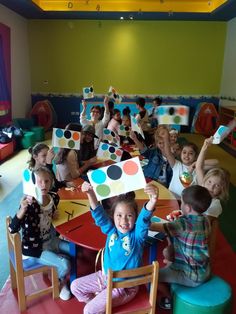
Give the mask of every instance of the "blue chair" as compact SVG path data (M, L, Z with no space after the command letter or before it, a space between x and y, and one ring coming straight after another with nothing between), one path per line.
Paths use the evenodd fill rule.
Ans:
M10 267L11 285L12 289L17 289L17 293L20 312L26 310L26 302L42 296L46 294L52 293L54 299L59 298L59 284L57 272L56 268L50 266L46 266L38 263L27 265L27 260L22 260L21 238L19 233L11 234L8 228L10 220L10 217L6 217L6 225L8 246ZM31 294L26 295L24 278L34 274L47 272L50 270L51 272L51 286L35 291Z

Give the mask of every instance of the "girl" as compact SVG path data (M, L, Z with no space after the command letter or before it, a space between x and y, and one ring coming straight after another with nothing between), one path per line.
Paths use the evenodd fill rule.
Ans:
M55 154L53 150L53 148L49 148L46 144L42 143L38 143L34 146L29 148L28 151L30 153L31 157L29 161L28 162L30 171L38 168L42 166L46 166L51 172L53 176L54 181L53 179L54 185L53 183L52 191L57 192L59 188L66 187L75 187L73 183L74 182L59 181L57 180L53 171L53 166L52 161L54 158Z
M210 206L205 213L209 218L211 220L218 217L222 213L222 209L221 202L228 199L228 195L230 180L230 176L229 172L224 169L220 168L213 168L207 171L207 173L204 172L203 165L206 154L208 148L212 143L214 137L209 137L211 138L205 139L196 163L196 171L198 183L199 184L207 188L210 193L212 197L212 201Z
M135 268L141 266L143 252L144 242L147 236L149 226L152 212L155 208L158 196L158 191L156 187L152 185L147 185L144 190L149 195L150 199L143 207L139 215L137 213L137 205L133 197L127 196L126 194L120 195L115 199L112 206L113 214L113 220L106 214L103 208L98 202L92 187L89 183L84 182L82 186L82 191L87 193L90 204L93 217L96 223L107 236L104 254L103 270L75 280L72 282L71 289L72 292L80 302L85 302L84 313L96 314L105 312L106 300L106 277L108 269L119 270ZM126 303L133 299L138 291L136 287L135 288L119 289L114 289L112 293L113 303L116 306Z
M82 160L82 154L78 150L63 148L61 148L58 153L55 160L57 172L57 179L60 181L71 181L74 179L78 178L91 166L95 163L96 159L93 157L82 163L81 158ZM83 128L81 137L85 142L88 138L85 133L90 133L95 131L93 126L88 125ZM66 129L76 131L81 131L81 126L76 123L71 123L66 126ZM94 140L94 134L92 134L92 137L89 137L89 141ZM83 151L83 144L81 148Z
M30 256L29 260L29 265L38 262L42 264L56 267L61 284L60 298L67 301L70 297L70 292L66 284L65 279L70 270L70 261L63 255L59 255L59 253L64 253L69 254L69 242L61 240L55 236L51 229L52 223L52 219L58 214L57 207L59 200L59 195L53 192L49 192L53 183L53 176L51 171L46 167L41 167L33 171L36 177L36 183L42 194L42 204L40 204L33 198L29 196L25 196L21 201L20 208L9 225L9 229L11 233L17 233L22 227L22 251L25 256Z
M114 112L112 118L109 122L107 128L108 129L116 133L117 134L118 134L120 123L121 125L121 117L120 110L116 109L114 109Z
M157 130L155 134L155 148L147 148L143 143L139 141L135 133L131 131L130 135L133 140L140 151L142 156L148 159L148 164L143 167L145 178L151 180L155 180L159 182L165 186L168 187L172 177L172 170L165 155L164 146L164 140L159 134L159 130Z

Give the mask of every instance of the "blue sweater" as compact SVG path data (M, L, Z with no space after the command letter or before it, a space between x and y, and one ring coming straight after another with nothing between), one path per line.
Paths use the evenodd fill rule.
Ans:
M152 214L152 211L148 211L145 207L143 207L136 221L136 223L133 229L127 233L124 234L119 232L116 228L112 220L110 219L101 205L98 205L96 209L92 211L92 215L96 223L101 229L104 234L107 234L107 238L105 247L104 258L104 271L106 275L109 268L115 271L120 270L129 269L139 267L142 263L143 250L149 227Z

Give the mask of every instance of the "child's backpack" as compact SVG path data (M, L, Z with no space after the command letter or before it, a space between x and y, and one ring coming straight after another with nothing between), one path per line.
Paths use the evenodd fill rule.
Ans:
M199 103L194 116L191 131L194 133L199 133L207 137L213 135L219 126L219 115L214 104L212 103Z

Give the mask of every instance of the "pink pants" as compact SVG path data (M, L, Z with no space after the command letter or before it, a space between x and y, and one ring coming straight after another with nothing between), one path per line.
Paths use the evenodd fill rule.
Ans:
M106 283L106 276L102 274L102 271L98 271L98 272L76 279L72 282L71 287L71 291L74 296L81 302L87 303L84 308L84 314L100 314L105 313L106 303L107 288ZM127 303L134 298L138 291L138 287L134 287L132 288L125 288L113 289L112 294L112 303L113 307L123 304Z

